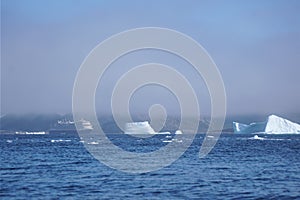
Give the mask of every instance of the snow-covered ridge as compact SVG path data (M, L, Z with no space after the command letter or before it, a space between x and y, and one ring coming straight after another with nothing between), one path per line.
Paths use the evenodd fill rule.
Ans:
M300 125L283 118L279 117L275 115L270 115L265 122L258 122L252 123L248 125L246 124L242 124L237 122L233 122L233 128L235 133L257 133L259 132L273 134L300 134Z

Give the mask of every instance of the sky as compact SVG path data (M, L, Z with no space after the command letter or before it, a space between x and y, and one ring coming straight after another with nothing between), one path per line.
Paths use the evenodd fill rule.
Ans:
M224 82L227 98L227 114L275 114L300 113L300 1L295 0L235 1L210 1L161 1L157 0L149 1L131 1L53 0L1 0L1 116L10 113L56 113L63 114L72 112L72 91L77 72L81 64L92 49L102 41L115 34L130 29L142 27L162 27L176 30L190 36L205 48L218 67ZM118 79L124 72L137 64L152 62L167 63L185 75L195 89L202 113L209 114L210 110L210 102L209 95L201 77L196 75L192 68L178 58L164 52L150 51L137 52L121 59L112 66L103 81L98 87L96 98L96 107L100 113L109 112L111 90ZM138 113L144 113L152 104L159 103L166 104L166 109L171 112L178 112L178 103L171 93L155 86L139 89L132 97L130 109Z

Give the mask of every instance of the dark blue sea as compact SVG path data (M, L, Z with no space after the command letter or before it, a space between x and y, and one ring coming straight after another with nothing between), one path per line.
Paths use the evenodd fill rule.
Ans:
M0 173L1 183L0 199L7 199L300 199L300 135L259 135L259 139L254 139L254 135L228 134L222 134L214 148L205 158L199 159L199 149L202 143L204 134L197 135L193 143L179 159L169 166L154 172L138 174L125 173L108 167L97 160L87 151L79 137L76 133L58 133L56 134L34 135L0 134L1 153L1 169ZM126 141L130 137L123 134L110 134L110 139L123 145L123 149L134 149L137 144L136 150L151 149L156 149L163 146L164 134L148 139L149 142L138 145L138 138Z

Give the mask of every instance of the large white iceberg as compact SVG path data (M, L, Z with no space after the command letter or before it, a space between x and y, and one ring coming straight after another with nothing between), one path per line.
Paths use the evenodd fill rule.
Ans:
M150 125L148 121L143 121L145 122L138 122L126 123L125 128L125 134L170 134L170 132L155 132L153 128Z
M233 128L235 133L255 133L262 132L260 133L279 134L300 134L300 125L283 118L279 117L275 115L270 115L265 122L260 122L252 123L248 125L246 124L242 124L237 122L233 122Z

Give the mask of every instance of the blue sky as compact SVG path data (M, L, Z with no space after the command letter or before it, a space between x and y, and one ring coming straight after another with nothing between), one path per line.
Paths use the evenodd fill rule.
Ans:
M295 0L281 1L174 1L90 1L79 0L75 1L43 0L1 0L1 114L37 112L46 113L71 113L72 93L73 85L77 71L86 56L96 45L113 34L132 28L151 26L170 28L185 33L201 44L209 53L217 65L222 75L226 89L228 102L228 114L266 114L275 113L279 114L300 112L300 13L300 1ZM181 66L197 91L197 95L203 104L203 112L209 113L209 98L200 81L189 71L188 66ZM143 103L147 99L147 105L151 103L151 97L137 94L136 108L143 110ZM149 62L153 56L158 61L163 60L154 53L146 53L146 56L140 56L137 60ZM100 91L97 98L104 98L107 104L109 100L108 95L105 90L103 96ZM114 74L121 72L116 65ZM135 62L133 57L130 62L125 60L125 63ZM181 62L169 61L175 65ZM112 75L107 80L117 78ZM166 56L164 60L173 58ZM108 90L110 85L103 89Z

